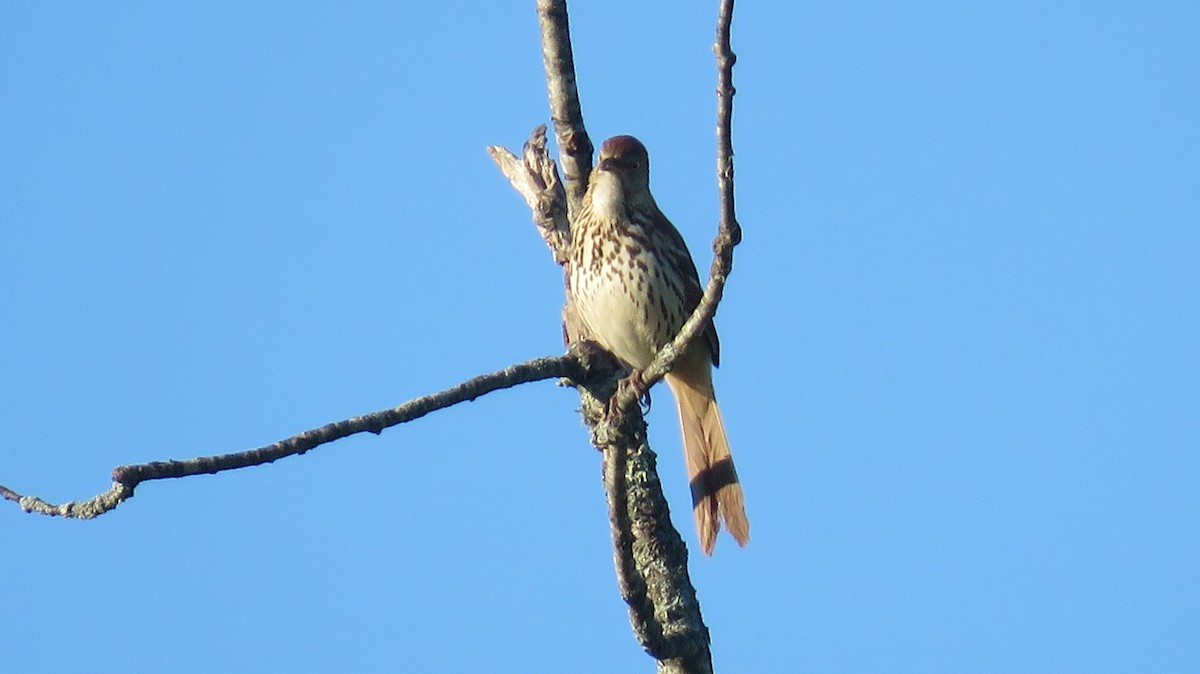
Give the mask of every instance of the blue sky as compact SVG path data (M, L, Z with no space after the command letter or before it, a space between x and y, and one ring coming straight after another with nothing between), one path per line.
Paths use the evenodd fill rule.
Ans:
M737 194L745 235L718 319L724 353L716 382L755 528L745 551L722 539L713 558L691 563L720 671L1195 671L1200 668L1200 414L1200 10L1191 2L742 3L735 18ZM561 281L521 202L484 153L488 144L518 145L548 117L533 3L206 3L5 3L0 24L0 484L60 502L105 490L114 465L248 449L348 415L374 411L523 359L560 352ZM60 521L0 509L1 661L14 671L648 671L615 588L598 466L570 392L546 383L492 395L376 437L356 437L271 466L142 486L133 500L95 522ZM571 15L585 116L593 139L633 132L651 149L655 193L705 270L716 219L712 40L715 3L576 3ZM663 390L649 420L677 527L693 542L676 422Z

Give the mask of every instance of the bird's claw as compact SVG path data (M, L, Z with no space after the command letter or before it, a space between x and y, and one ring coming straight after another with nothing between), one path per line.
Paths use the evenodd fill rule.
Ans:
M635 369L626 377L619 381L616 394L609 399L608 412L610 416L618 411L618 401L625 398L626 394L631 394L643 407L646 413L650 410L651 402L650 392L642 377L642 371Z

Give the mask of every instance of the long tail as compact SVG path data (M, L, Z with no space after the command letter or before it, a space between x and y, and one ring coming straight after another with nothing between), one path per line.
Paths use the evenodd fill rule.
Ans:
M749 523L745 512L743 491L736 473L712 384L711 367L706 361L683 358L665 378L676 399L682 431L685 457L691 488L695 520L702 549L707 556L712 554L721 519L741 547L749 542Z

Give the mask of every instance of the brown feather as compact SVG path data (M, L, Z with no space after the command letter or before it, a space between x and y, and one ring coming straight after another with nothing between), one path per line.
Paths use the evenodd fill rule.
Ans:
M738 479L712 384L711 369L703 349L693 349L678 361L675 369L664 378L676 399L682 431L685 458L692 495L695 521L702 549L706 555L711 555L722 523L742 547L749 542L749 523L745 512L743 491Z

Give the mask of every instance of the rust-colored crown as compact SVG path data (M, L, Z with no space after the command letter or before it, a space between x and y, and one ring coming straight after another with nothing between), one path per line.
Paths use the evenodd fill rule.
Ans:
M629 160L641 157L647 157L648 153L644 145L635 137L628 135L619 135L607 139L602 145L600 153L601 159L612 158Z

